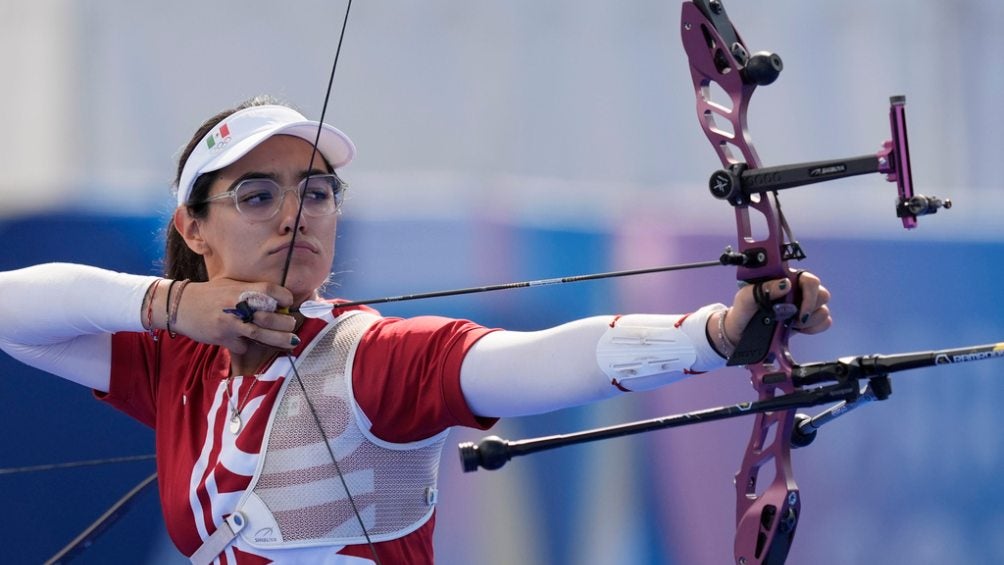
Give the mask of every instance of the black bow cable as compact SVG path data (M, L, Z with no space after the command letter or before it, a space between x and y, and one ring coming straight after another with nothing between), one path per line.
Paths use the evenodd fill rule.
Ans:
M155 459L156 454L145 454L143 455L123 456L59 463L43 464L28 466L0 468L0 475L38 472L42 471L100 465L118 463Z

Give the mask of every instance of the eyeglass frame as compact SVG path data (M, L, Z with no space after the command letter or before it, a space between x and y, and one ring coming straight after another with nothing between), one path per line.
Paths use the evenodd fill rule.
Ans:
M310 174L306 176L294 187L287 187L282 185L274 179L266 176L247 178L241 180L229 190L190 204L195 205L207 204L229 198L233 201L235 208L241 216L252 222L260 222L269 220L275 217L281 208L287 193L294 192L297 196L299 207L304 210L304 214L313 217L323 217L339 213L344 199L344 194L349 185L334 173L325 173L323 174ZM237 192L245 183L266 181L270 182L280 190L280 194L277 199L278 203L269 217L258 219L250 219L241 209L237 196ZM336 182L333 197L335 201L335 206L333 211L327 214L319 215L308 214L302 205L302 194L309 180L319 178L333 178Z

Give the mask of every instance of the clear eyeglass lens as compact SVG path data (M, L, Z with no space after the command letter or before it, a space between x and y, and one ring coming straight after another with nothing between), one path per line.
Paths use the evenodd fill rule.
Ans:
M241 182L234 191L238 211L244 216L254 220L271 219L278 211L287 192L303 193L303 211L305 215L317 217L333 214L337 210L341 201L342 185L335 175L317 175L304 180L295 188L284 189L271 179L249 179Z

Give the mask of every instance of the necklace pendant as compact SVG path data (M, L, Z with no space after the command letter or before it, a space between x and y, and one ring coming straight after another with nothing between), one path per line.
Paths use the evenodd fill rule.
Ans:
M238 434L242 426L242 421L239 413L235 409L231 414L229 421L229 429L231 433L235 435Z

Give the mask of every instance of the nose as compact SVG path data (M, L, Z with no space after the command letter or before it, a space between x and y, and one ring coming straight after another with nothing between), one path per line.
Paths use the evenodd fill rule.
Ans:
M280 197L279 210L277 214L281 218L280 228L284 233L291 232L297 224L297 217L300 216L299 223L299 231L303 232L305 229L306 215L299 214L300 204L299 190L296 188L288 188L283 191ZM292 193L292 197L286 197Z

